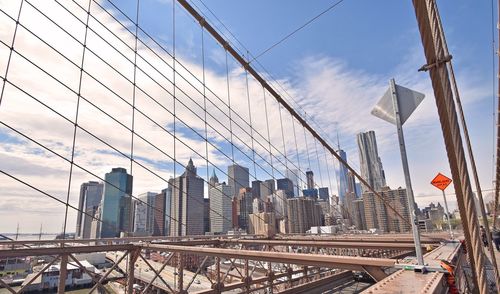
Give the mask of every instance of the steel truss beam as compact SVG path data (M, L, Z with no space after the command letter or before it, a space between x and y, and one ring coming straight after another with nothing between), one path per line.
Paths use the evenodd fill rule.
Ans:
M261 245L284 246L300 246L305 247L328 248L345 248L368 249L397 250L410 250L415 248L413 243L382 243L354 242L320 241L286 240L237 240L227 239L219 242L226 244L242 244ZM426 248L429 244L422 244L422 248Z
M140 248L133 244L119 244L117 245L97 245L85 246L63 247L52 247L30 248L23 248L11 250L0 250L0 258L24 257L29 256L56 255L79 253L109 252L112 251L126 251L135 249Z
M313 254L290 253L280 252L269 252L246 250L227 249L217 248L208 248L190 247L171 245L162 245L148 244L143 248L158 251L187 253L205 256L207 255L216 257L244 259L260 261L298 264L303 265L334 268L350 270L364 271L363 266L388 267L393 267L397 261L393 259L377 258L357 257L333 256Z

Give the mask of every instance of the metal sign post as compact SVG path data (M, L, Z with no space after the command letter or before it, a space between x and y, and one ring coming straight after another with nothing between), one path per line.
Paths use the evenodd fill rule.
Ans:
M451 225L450 216L447 203L445 192L446 187L453 181L449 178L440 173L438 173L438 174L431 182L431 184L442 191L444 202L446 213L448 225L449 226L450 236L451 239L454 239L454 234L453 234Z
M452 230L450 218L447 202L445 192L445 190L442 190L442 191L444 202L446 214L446 216L449 228L450 236L451 239L454 239L454 235Z
M409 208L412 226L412 231L414 240L417 259L419 265L424 265L424 263L419 233L417 215L416 215L414 198L408 164L401 119L400 117L398 97L395 82L392 78L390 82L393 104L395 115L401 156L405 180L408 204L408 208Z
M389 89L379 101L372 111L372 114L384 120L396 125L397 129L402 163L405 178L408 206L411 220L413 237L415 245L415 249L418 265L424 265L423 257L418 226L418 223L414 198L409 170L402 125L409 117L424 98L424 94L420 93L398 85L391 79Z

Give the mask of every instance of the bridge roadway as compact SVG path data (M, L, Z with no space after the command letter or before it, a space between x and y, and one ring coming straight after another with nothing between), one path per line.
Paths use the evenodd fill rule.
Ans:
M447 284L445 280L445 273L441 272L430 272L425 274L411 270L406 270L402 269L387 277L377 283L371 287L362 292L364 294L372 294L415 293L447 293ZM445 260L452 263L459 257L461 246L457 241L456 243L447 243L440 246L424 256L424 260L425 264L432 268L441 268L440 263L441 260Z

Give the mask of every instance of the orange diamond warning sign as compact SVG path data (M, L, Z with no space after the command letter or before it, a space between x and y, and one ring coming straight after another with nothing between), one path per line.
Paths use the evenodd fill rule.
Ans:
M451 179L440 173L438 173L436 177L431 181L431 184L441 190L444 191L447 187L452 181Z

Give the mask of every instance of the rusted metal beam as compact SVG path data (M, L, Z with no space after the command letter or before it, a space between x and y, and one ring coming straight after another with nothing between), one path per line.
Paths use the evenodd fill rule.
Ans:
M234 238L234 235L219 235L215 236L199 235L191 235L189 236L168 236L146 237L133 237L111 238L104 238L96 239L98 238L86 239L69 239L47 240L22 240L16 241L4 240L0 240L0 246L4 245L9 246L15 245L38 244L66 244L70 243L79 244L94 243L96 242L109 244L124 243L149 242L176 241L184 241L186 242L198 240L219 240L227 238ZM237 236L240 238L264 238L260 235L250 234L249 235Z
M225 285L224 284L223 290L226 291L237 289L241 288L245 286L244 282L239 282L233 283ZM266 282L268 279L267 275L262 277L256 278L251 281L252 285ZM202 290L194 293L198 294L203 294L216 293L215 290ZM275 279L283 277L284 277L289 274L287 273L276 273L274 277ZM303 270L296 270L292 271L292 275L300 272Z
M168 284L163 278L161 275L161 273L164 268L164 266L163 265L160 269L160 271L158 271L141 255L143 254L139 254L139 256L154 273L155 274L153 278L151 280L150 284L157 278L159 278L163 283L170 291L175 292ZM165 264L166 266L166 263ZM148 285L149 287L149 284Z
M180 252L177 252L178 257L177 261L178 261L178 273L179 278L178 289L178 293L181 294L187 293L186 289L185 291L184 288L184 259L185 257L183 253L183 252L178 251Z
M242 250L215 248L204 248L169 245L160 245L150 244L144 246L145 249L158 250L156 251L179 252L190 253L200 255L218 256L225 258L236 258L260 261L287 263L335 268L363 271L362 266L367 265L383 267L393 267L396 261L392 259L357 257L334 256L310 254L304 254L276 252L267 252L247 250Z
M107 271L101 278L99 281L99 284L102 284L105 279L106 281L106 279L111 272L120 264L123 259L127 256L128 252L126 252L118 259L120 260L116 261L114 265L109 269ZM89 292L90 293L92 293L98 286L98 284L95 284Z
M373 249L405 250L409 250L414 249L414 243L405 243L401 242L387 243L356 242L317 241L294 240L224 240L220 242L227 244L241 244L262 245L285 246L298 246L320 248L340 248ZM432 244L422 244L422 248L424 248Z
M371 276L374 280L378 282L382 280L388 276L380 267L376 267L370 266L366 265L368 266L363 266L363 270Z
M89 271L85 266L81 264L79 260L74 257L74 256L70 254L69 256L76 264L79 267L90 276L94 283L97 284L100 289L105 293L109 293L109 289L108 291L99 281L95 273ZM71 264L72 262L70 261L69 263Z
M277 240L294 240L317 241L324 241L347 242L369 242L373 243L380 242L384 243L385 242L392 243L396 242L413 243L413 237L409 234L390 234L374 236L375 235L356 235L352 236L336 235L329 236L317 235L291 234L287 234L285 235L277 235L272 239ZM422 234L421 238L422 242L431 243L438 243L449 239L449 234L445 233L434 233L432 234Z
M67 268L68 258L68 254L63 254L62 253L61 258L59 273L59 278L57 294L61 294L65 293L66 282L67 276Z
M173 257L174 255L174 253L170 253L168 257L163 261L163 264L159 270L160 274L163 270L167 265ZM149 288L152 287L152 286L157 277L159 276L155 275L144 289L142 292L143 293L148 293ZM170 290L173 292L174 292L172 289Z
M137 250L133 250L129 251L127 258L128 258L127 263L127 273L126 294L132 294L133 292L133 285L135 281L135 263L139 254L140 250L135 249Z
M0 258L23 257L30 256L55 255L81 253L106 252L113 251L117 251L132 250L139 247L133 244L120 244L116 245L107 245L85 246L63 247L51 247L29 248L25 248L5 250L0 250Z
M4 287L5 288L11 293L12 293L14 294L19 293L17 292L10 286L0 278L0 286Z

